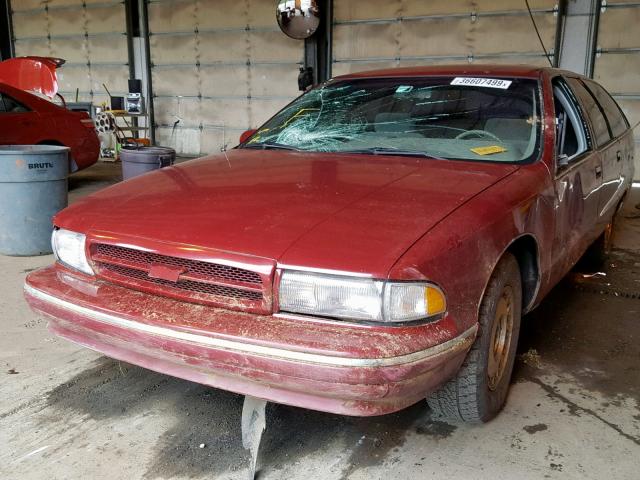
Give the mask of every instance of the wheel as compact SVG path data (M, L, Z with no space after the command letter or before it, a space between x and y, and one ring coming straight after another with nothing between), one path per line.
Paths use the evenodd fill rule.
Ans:
M468 137L486 137L501 143L502 140L492 133L485 130L476 129L472 130L468 130L461 133L456 136L455 139L464 139Z
M509 253L505 253L494 270L481 303L479 315L479 327L478 335L463 364L456 376L427 398L428 404L437 415L453 420L479 423L488 421L495 417L503 407L507 395L514 363L519 334L522 309L522 292L520 271L516 258Z

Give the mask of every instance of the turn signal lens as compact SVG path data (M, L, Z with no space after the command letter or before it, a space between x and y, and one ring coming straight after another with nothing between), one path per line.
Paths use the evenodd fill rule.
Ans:
M443 293L439 288L430 285L426 287L425 292L426 305L426 309L428 316L438 315L444 313L446 310L446 302L445 297Z
M420 283L406 283L387 283L385 290L385 320L393 322L404 322L422 319L442 314L446 311L446 303L444 295L440 289L432 284Z

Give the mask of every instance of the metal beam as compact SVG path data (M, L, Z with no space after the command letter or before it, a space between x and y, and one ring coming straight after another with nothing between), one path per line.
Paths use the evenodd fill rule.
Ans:
M127 51L129 70L129 79L135 79L135 62L133 42L133 37L135 36L136 30L139 34L139 30L134 23L135 20L139 21L137 13L137 0L125 0L125 12L127 44Z
M149 37L149 24L148 5L146 0L137 0L138 4L140 35L144 39L146 63L147 87L145 94L147 102L148 119L149 123L149 136L152 144L155 144L155 121L152 80L151 61L151 57Z
M597 39L597 31L600 8L600 0L570 0L566 6L566 12L561 21L563 22L562 37L560 44L559 63L560 68L592 77Z
M13 34L11 13L10 0L0 0L0 60L11 58L15 56L13 41Z
M305 40L304 49L304 67L313 67L314 80L314 84L320 83L329 79L331 75L331 52L333 23L333 0L319 0L318 4L321 14L321 22L317 31L310 37Z

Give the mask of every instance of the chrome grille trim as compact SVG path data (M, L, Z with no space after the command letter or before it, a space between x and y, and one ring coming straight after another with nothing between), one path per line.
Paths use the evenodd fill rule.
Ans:
M271 300L268 294L270 287L259 273L239 267L167 255L134 248L102 243L92 243L90 247L91 260L98 277L110 282L131 288L190 302L206 304L237 310L271 312ZM176 280L150 277L151 268L161 266L182 270Z

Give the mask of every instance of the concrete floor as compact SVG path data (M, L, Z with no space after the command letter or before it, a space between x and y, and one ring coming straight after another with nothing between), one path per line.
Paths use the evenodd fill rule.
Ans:
M572 272L533 313L526 317L513 384L505 410L498 418L484 426L451 425L432 418L425 403L389 416L365 419L349 418L271 404L267 408L267 427L258 461L259 479L385 479L390 478L505 479L576 478L637 479L640 462L640 223L640 189L636 189L618 223L617 250L605 270L606 276L587 277ZM248 458L242 447L240 433L241 396L183 381L118 362L49 335L45 322L30 312L22 298L22 283L27 272L52 262L52 256L22 258L0 257L0 329L0 478L5 479L246 479ZM120 164L100 164L70 178L71 200L112 182Z

